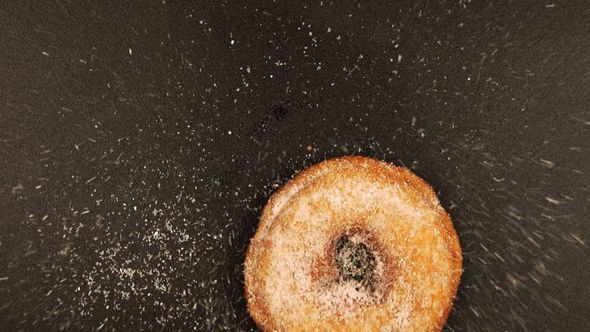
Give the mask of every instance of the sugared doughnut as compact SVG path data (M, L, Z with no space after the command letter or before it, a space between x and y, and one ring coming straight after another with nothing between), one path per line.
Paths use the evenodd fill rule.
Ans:
M365 157L344 157L325 161L304 170L271 197L263 211L258 228L247 251L244 270L246 299L251 316L262 330L300 331L440 331L445 323L458 286L462 267L462 257L459 241L449 216L441 206L431 187L409 170Z

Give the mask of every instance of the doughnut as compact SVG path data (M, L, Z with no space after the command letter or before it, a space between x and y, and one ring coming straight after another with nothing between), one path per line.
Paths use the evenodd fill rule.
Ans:
M265 331L439 331L443 328L455 297L462 270L462 254L458 238L449 215L445 212L432 188L424 181L407 169L366 157L349 156L326 160L302 171L271 196L262 212L257 229L247 249L244 265L244 287L248 310L259 328Z

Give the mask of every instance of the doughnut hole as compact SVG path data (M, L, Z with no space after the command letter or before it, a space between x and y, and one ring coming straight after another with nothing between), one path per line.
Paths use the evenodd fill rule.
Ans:
M375 270L376 266L376 259L373 252L366 243L352 241L349 236L343 234L336 242L334 256L334 260L339 272L339 278L343 281L354 280L358 282L362 287L373 288Z
M393 259L383 250L379 241L373 233L360 225L356 225L333 234L323 254L312 260L311 271L311 280L314 285L314 300L319 305L329 311L351 312L354 308L362 308L368 306L378 305L384 302L388 296L390 285L394 282L396 267Z

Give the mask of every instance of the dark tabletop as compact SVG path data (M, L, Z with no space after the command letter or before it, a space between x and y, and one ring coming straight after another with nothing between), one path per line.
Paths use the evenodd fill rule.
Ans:
M242 266L245 250L268 195L302 168L330 157L352 154L371 156L409 167L432 184L454 221L464 252L464 274L447 327L450 331L585 330L590 324L590 223L590 4L586 1L384 1L376 3L345 1L236 2L124 1L6 1L0 7L0 330L179 330L254 330L244 303Z

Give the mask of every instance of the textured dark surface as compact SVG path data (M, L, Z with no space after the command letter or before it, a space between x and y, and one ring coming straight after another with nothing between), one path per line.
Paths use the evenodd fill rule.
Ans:
M218 330L253 329L242 295L241 262L266 198L298 170L329 157L353 153L372 156L410 167L433 186L454 220L464 251L464 275L447 328L454 331L521 330L585 330L589 326L590 224L590 10L588 2L387 1L371 4L343 1L273 3L249 0L247 5L212 1L175 2L166 0L145 2L65 1L50 2L14 1L0 4L0 330L127 330L131 328Z

